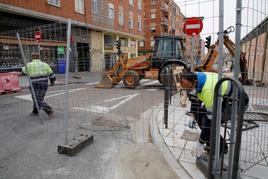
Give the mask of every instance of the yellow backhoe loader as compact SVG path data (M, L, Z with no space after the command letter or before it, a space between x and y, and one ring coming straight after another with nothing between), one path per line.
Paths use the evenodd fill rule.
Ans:
M155 43L153 53L149 55L141 56L134 58L128 58L127 55L120 55L119 58L111 70L107 71L103 74L102 80L95 87L102 88L111 88L122 80L126 88L134 88L138 86L141 79L158 79L161 84L163 81L163 69L168 66L182 66L187 68L189 66L187 62L183 57L182 49L183 47L183 38L178 36L156 36L155 39Z
M199 67L195 67L195 71L207 71L205 72L212 71L216 71L213 69L213 65L218 56L218 50L219 40L217 40L212 46L208 45L208 52L205 56L203 61L205 62L200 66ZM247 61L245 57L245 53L241 51L240 56L240 74L241 72L240 82L244 85L252 85L253 83L253 81L249 79L248 78ZM232 56L233 57L235 57L235 45L233 41L229 38L228 34L234 31L234 27L232 26L231 26L224 31L224 45L228 50ZM212 38L207 38L207 40L211 39Z

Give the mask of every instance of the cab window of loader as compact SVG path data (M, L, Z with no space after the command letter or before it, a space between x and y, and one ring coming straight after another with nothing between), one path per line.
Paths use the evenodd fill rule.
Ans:
M181 55L182 51L182 46L181 41L177 40L176 41L175 45L176 43L175 48L175 58L177 59L182 58L182 53Z
M163 57L167 57L166 58L174 56L173 55L172 43L173 45L172 40L173 39L166 39L164 40L163 41L163 47L162 51L163 49L162 53Z
M155 45L155 57L162 58L160 57L165 58L171 58L173 54L172 43L172 39L159 39Z

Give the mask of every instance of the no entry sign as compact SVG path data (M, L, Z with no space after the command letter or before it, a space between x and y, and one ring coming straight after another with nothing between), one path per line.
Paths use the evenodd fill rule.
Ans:
M203 27L203 21L202 23L203 17L190 17L192 18L187 18L184 24L184 33L188 35L197 35L202 31Z
M41 32L40 31L36 31L35 34L35 39L38 43L41 39Z

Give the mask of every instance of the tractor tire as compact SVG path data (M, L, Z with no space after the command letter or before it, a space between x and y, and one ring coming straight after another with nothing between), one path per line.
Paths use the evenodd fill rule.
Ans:
M140 77L138 73L136 71L132 70L128 70L125 74L123 81L125 87L128 88L133 89L137 87L139 85L140 81Z
M163 79L164 71L163 73L164 69L163 71L164 68L162 68L162 69L159 73L158 80L162 85L163 83Z

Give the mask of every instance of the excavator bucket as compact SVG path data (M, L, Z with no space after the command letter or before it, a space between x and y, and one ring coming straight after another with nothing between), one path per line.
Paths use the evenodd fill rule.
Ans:
M103 73L101 81L94 87L99 88L112 88L113 86L113 82L112 84L113 81L111 77L106 73Z

